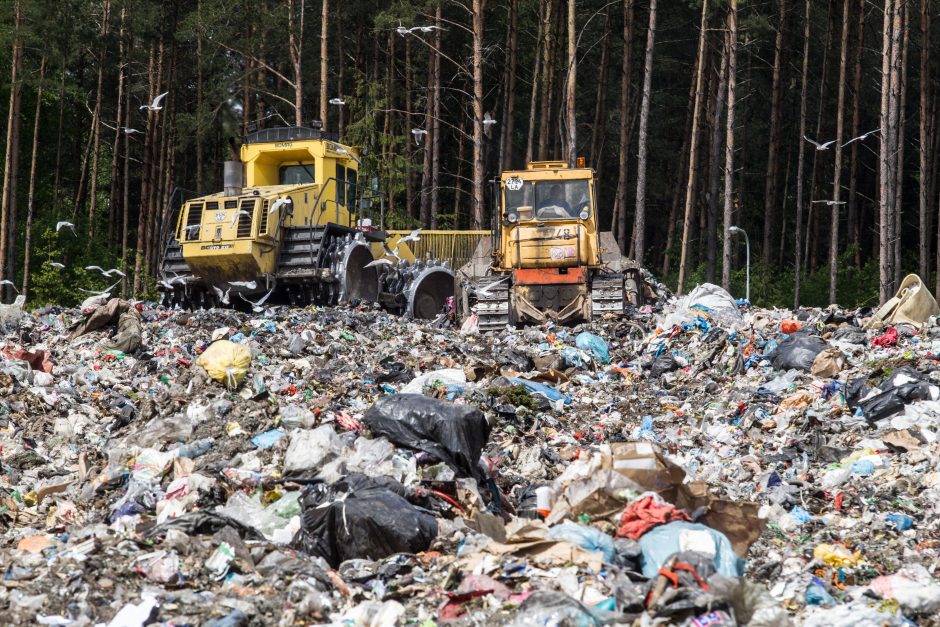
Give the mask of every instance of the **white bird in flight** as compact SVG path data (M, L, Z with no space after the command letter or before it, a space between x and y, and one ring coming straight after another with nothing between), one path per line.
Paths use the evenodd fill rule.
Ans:
M56 232L59 232L63 228L67 228L71 230L74 235L75 233L74 229L75 225L69 222L65 221L59 221L56 226Z
M230 300L229 295L232 288L230 287L224 293L220 288L213 286L213 289L219 298L221 303L226 305L230 304Z
M420 228L414 230L409 234L405 236L398 240L398 246L399 244L411 241L416 241L414 242L420 241L419 233L423 230Z
M246 210L239 210L234 213L232 221L232 226L236 226L235 225L241 215L250 216L252 215Z
M851 139L840 146L844 147L856 141L861 141L865 140L869 136L876 133L880 132L880 128L877 128L857 137Z
M503 283L509 279L508 276L501 279L492 282L475 291L478 296L487 294L496 286Z
M246 298L240 293L238 294L241 299L248 303L252 305L253 312L258 313L263 311L263 305L273 292L274 288L272 287L260 300L256 301L252 301Z
M484 132L488 137L491 133L491 129L492 125L496 124L496 120L492 118L489 112L485 112L482 123Z
M837 140L832 140L828 142L821 144L809 138L804 135L803 138L808 142L814 145L817 151L822 151L828 149L830 145L834 144Z
M329 99L329 104L336 106L342 106L346 104L344 100L342 98L338 97L334 97L334 98Z
M428 25L426 26L419 26L408 29L411 31L419 30L425 33L429 33L435 30L445 30L437 25Z
M278 209L283 205L288 204L292 204L292 200L289 196L285 198L279 198L275 200L272 204L269 209L269 214L272 213Z
M384 258L380 258L373 261L365 265L364 268L368 268L386 265L390 266L393 262L388 259Z
M63 269L67 266L58 262L49 262L48 266L49 265L54 268L59 269Z
M255 281L231 281L228 285L235 287L240 287L245 288L249 290L253 290L256 289L257 285Z
M153 102L149 105L143 105L138 108L141 110L158 111L163 108L160 103L166 95L167 96L168 92L164 92L154 98Z
M184 283L184 279L180 276L176 276L169 280L170 281L164 280L159 280L158 284L167 289L172 290L174 284L179 284Z
M18 290L13 282L9 280L0 280L0 285L9 285L15 292L19 293L19 290Z
M403 37L409 34L410 34L411 30L409 28L405 27L400 23L398 27L395 30L399 35Z
M412 127L411 132L414 137L416 145L420 145L423 138L427 133L427 130L423 129L413 128Z
M97 291L87 290L79 288L79 291L90 294L98 296L109 295L112 290L119 285L121 281L120 280L115 283L101 291Z
M839 205L843 205L847 203L845 201L823 200L812 201L813 204L825 204L828 206Z

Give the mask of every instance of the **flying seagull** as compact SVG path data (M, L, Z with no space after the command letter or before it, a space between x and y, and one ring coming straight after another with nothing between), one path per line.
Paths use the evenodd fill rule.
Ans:
M414 230L409 234L405 236L398 240L398 245L405 242L414 241L420 241L419 233L423 230L420 228Z
M285 204L292 204L292 199L289 197L285 198L279 198L275 200L272 204L269 209L269 213L272 213Z
M489 112L485 112L484 116L482 121L484 133L489 137L491 133L491 129L492 125L496 124L496 120L492 118Z
M814 204L825 204L828 206L839 205L843 205L847 203L845 201L823 200L819 200L811 202Z
M424 26L419 26L413 27L408 31L413 32L417 30L425 33L429 33L435 30L445 30L440 27L435 25L428 25Z
M112 290L120 284L120 279L119 281L104 289L105 290L97 291L87 290L79 288L79 291L90 294L95 295L105 295L109 294Z
M400 23L398 27L395 30L399 35L403 37L409 34L410 34L411 30L409 28L405 27Z
M164 108L160 104L163 99L169 92L164 92L154 98L153 102L149 105L143 105L138 108L141 110L158 111Z
M240 287L245 288L249 290L253 290L256 289L257 285L255 281L231 281L228 285L235 287Z
M840 146L844 147L856 141L862 141L866 139L871 135L880 132L880 128L878 128L863 134L857 137L851 139Z
M229 294L231 290L231 287L227 290L223 292L220 288L213 286L213 290L219 298L221 303L226 305L230 304Z
M373 261L365 265L364 268L368 268L386 265L390 266L393 262L388 259L384 258L380 258Z
M274 288L272 287L260 300L256 301L252 301L246 298L240 293L238 294L241 299L248 303L252 305L252 310L256 313L263 311L263 305L273 292Z
M508 280L509 278L508 276L501 279L492 282L486 285L482 288L477 290L476 291L477 296L484 295L488 294L494 287Z
M251 217L250 216L252 215L246 210L239 210L234 213L232 221L232 226L236 226L235 225L239 218L242 215Z
M423 129L413 128L412 127L411 132L414 137L416 145L420 146L423 137L427 134L427 130Z
M65 221L59 221L56 226L56 232L59 232L63 228L67 228L71 230L75 234L74 229L75 225L69 222Z
M66 266L63 264L56 262L49 262L48 266L49 265L57 269L64 269Z
M828 142L821 144L809 138L804 135L803 138L808 142L814 145L817 151L821 151L826 150L830 147L830 145L834 144L836 140L832 140Z
M173 290L173 285L176 284L184 283L184 279L180 276L176 276L168 281L164 280L159 281L158 284L169 290Z
M334 97L334 98L329 99L329 104L336 106L342 106L346 104L344 100L342 98L338 97Z
M9 285L15 292L19 293L19 292L15 285L12 281L8 280L0 280L0 285Z

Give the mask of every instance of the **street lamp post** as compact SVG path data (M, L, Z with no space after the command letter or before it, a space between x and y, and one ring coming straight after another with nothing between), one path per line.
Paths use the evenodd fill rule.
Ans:
M746 300L750 303L750 248L748 235L743 229L737 226L729 226L729 233L740 233L744 235L746 243Z

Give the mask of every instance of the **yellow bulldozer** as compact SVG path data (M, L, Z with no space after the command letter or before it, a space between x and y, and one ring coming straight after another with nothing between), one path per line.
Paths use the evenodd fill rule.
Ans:
M224 162L224 191L188 200L181 207L172 232L166 237L159 285L165 305L195 308L234 305L260 307L267 303L331 305L359 301L379 302L398 314L431 319L440 313L453 293L454 275L450 263L429 257L416 258L402 234L390 235L374 228L371 219L356 214L357 202L369 197L358 181L359 160L356 149L340 144L335 136L313 128L289 127L255 131L243 139L238 160Z
M640 272L621 256L611 234L598 231L593 171L585 167L569 168L564 162L535 162L522 171L503 172L496 184L497 218L492 231L384 231L384 211L380 211L378 229L373 222L375 191L359 184L358 150L340 143L336 137L315 128L285 127L253 132L243 139L238 160L224 162L224 191L184 201L165 241L159 285L165 305L193 308L231 305L257 308L278 302L295 305L377 302L390 311L410 317L432 319L442 315L451 300L463 318L477 313L480 329L486 332L529 321L565 323L588 320L605 313L622 314L626 303L638 304L642 294Z
M604 314L624 314L625 305L639 306L643 297L643 284L640 269L621 255L612 233L599 231L593 170L578 163L578 167L570 168L566 162L530 162L525 170L503 172L495 183L498 221L491 238L481 240L471 260L458 270L458 304L465 316L476 312L480 330L487 331L527 322L541 323L551 321L564 324L591 320Z

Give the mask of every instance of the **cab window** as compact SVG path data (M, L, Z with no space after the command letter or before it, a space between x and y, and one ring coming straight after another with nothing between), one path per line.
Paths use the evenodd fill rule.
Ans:
M505 186L506 214L516 213L520 221L533 220L555 220L576 218L584 210L591 211L589 180L576 180L560 181L554 180L533 182L507 179Z
M315 180L314 175L314 164L297 164L295 165L284 165L279 168L279 184L284 185L313 184Z

